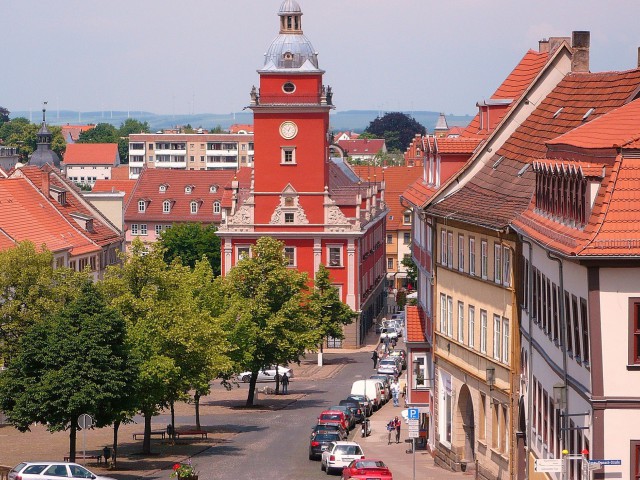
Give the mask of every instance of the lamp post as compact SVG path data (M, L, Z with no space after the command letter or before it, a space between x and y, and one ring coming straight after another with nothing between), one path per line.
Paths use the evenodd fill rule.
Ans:
M566 433L565 424L567 401L567 392L566 385L562 382L554 384L553 388L554 402L561 412L560 419L561 439L563 459L562 479L566 478L567 462L567 457L569 452L566 448Z
M489 387L490 391L492 391L495 385L495 368L493 367L487 367L486 370L486 380L487 384Z

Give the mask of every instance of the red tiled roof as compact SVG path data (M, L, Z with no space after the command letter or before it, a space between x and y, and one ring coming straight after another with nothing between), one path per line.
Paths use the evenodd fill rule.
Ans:
M75 143L68 144L64 156L64 162L66 166L79 165L91 165L114 166L118 164L118 144L114 143Z
M61 128L61 132L63 137L67 143L73 142L77 141L81 133L91 129L95 128L95 125L62 125Z
M111 169L111 179L114 180L129 180L129 165L124 164L126 165L120 165Z
M416 305L408 305L405 309L406 320L407 342L414 342L418 343L427 341L425 340L426 317L424 311Z
M429 185L421 178L414 181L403 193L403 198L404 198L413 205L420 208L426 204L430 198L432 198L438 190L435 186Z
M535 176L532 170L523 168L532 160L544 157L546 152L545 143L583 124L583 116L591 107L596 109L585 121L591 121L628 102L640 87L640 69L623 72L585 73L571 73L565 76L556 87L515 131L494 156L466 185L453 194L428 207L430 213L494 228L503 228L524 211L528 206L533 193Z
M434 141L438 153L443 154L472 154L481 142L482 141L481 137L444 137L442 138L435 138Z
M336 142L348 155L374 155L384 148L385 144L385 139L351 139L349 140L341 140Z
M119 191L125 193L124 204L126 205L127 201L130 197L131 193L135 186L137 180L108 180L98 179L94 184L91 192L114 192Z
M254 125L252 124L234 124L229 127L229 133L234 134L236 134L240 132L240 131L244 131L248 133L253 133L254 131Z
M232 170L180 170L144 169L139 178L131 194L125 210L125 222L170 220L174 222L187 222L220 223L222 214L214 214L213 205L216 200L222 203L225 187L233 178L237 171ZM163 203L166 199L172 202L170 214L163 213ZM138 211L138 200L147 200L144 213ZM198 202L198 211L193 215L190 210L190 205L192 201ZM185 191L187 186L191 186L191 194ZM165 185L166 189L163 193L160 190L161 185ZM211 186L216 186L215 192L211 190Z

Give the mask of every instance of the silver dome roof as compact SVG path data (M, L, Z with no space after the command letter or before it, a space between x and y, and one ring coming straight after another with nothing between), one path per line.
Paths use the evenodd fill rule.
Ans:
M294 14L302 14L302 10L296 0L284 0L279 10L279 15Z
M273 41L265 54L264 68L293 69L300 69L308 60L315 69L319 69L318 64L317 55L311 43L304 34L279 34Z

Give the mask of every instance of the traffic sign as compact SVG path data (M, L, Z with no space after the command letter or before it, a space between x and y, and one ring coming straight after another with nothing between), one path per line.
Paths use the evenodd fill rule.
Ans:
M410 425L408 430L409 438L419 438L419 428L418 426L414 427Z
M94 423L93 419L90 415L86 414L81 414L78 418L78 425L81 429L85 429L90 428L92 427Z
M408 411L408 419L411 420L419 420L419 409L417 408L409 408Z
M594 460L589 460L587 461L591 464L599 464L602 466L618 466L622 465L622 460L620 459L592 459Z
M552 458L550 459L536 459L535 461L534 468L535 472L545 472L547 473L562 472L563 468L563 459L558 459Z

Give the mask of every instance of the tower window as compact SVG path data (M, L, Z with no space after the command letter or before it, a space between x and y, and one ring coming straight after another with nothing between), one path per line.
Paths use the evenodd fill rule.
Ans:
M281 163L284 164L294 164L296 163L295 154L295 148L293 147L283 147L282 150L281 159Z
M286 82L283 86L282 88L285 93L289 93L289 94L294 92L296 88L294 84L291 82ZM285 53L285 57L286 59L286 55Z
M284 221L286 224L290 224L294 223L295 217L294 213L285 213L284 217Z

